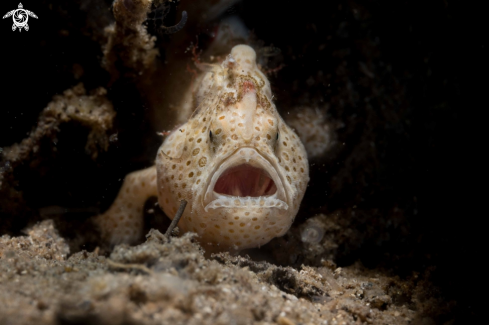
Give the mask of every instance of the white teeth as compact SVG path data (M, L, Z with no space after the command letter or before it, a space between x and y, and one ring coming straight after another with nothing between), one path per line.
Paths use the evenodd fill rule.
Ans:
M214 209L225 207L236 207L243 206L252 208L257 207L271 208L273 207L286 210L288 209L287 200L284 186L275 168L260 154L255 149L246 147L240 149L222 163L214 173L208 185L204 198L205 210L207 213L209 208ZM261 168L267 172L277 187L277 191L273 196L250 197L238 197L219 194L214 191L214 186L221 175L229 168L242 164L244 162L256 168Z
M208 212L208 209L214 209L226 207L230 207L234 208L236 207L259 208L277 208L287 210L288 206L285 202L274 197L236 197L221 195L216 193L217 199L212 201L205 207L205 211Z

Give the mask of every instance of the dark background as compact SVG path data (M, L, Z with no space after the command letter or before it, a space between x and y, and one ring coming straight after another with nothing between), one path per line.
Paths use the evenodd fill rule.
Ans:
M401 275L432 268L432 282L440 288L447 301L456 299L451 315L462 323L480 322L487 300L486 231L483 225L487 215L484 205L485 182L479 169L486 146L479 143L485 138L483 112L488 109L486 97L487 23L483 8L451 1L336 1L322 2L244 1L229 8L218 19L231 15L238 15L262 44L280 49L279 63L285 66L271 79L278 105L285 110L301 105L319 106L332 121L343 122L346 126L336 130L339 143L345 143L344 147L315 162L311 169L311 183L304 202L299 222L312 213L326 213L356 205L362 210L379 209L381 217L357 222L372 236L366 236L361 244L337 254L338 265L347 265L359 259L369 267L386 267ZM30 31L11 32L12 18L1 20L2 103L0 111L0 149L21 141L36 124L37 117L53 96L83 81L87 90L108 85L109 75L100 67L102 30L110 21L110 1L24 1L24 8L35 12L40 19L29 18ZM27 207L34 209L51 205L77 208L91 206L106 208L117 192L119 181L127 172L147 166L159 143L150 122L145 119L147 108L135 89L123 82L108 87L110 97L118 114L114 128L120 139L94 161L83 151L88 130L76 125L63 125L55 145L48 141L40 154L47 156L41 165L33 166L26 162L16 167L17 188L23 191ZM203 49L209 41L208 30L217 22L192 24L193 17L189 16L187 36L190 41L198 32ZM401 210L403 215L397 227L379 226L380 235L370 229L385 223L394 207ZM163 60L173 37L159 35L157 43ZM16 219L6 231L16 233L28 223L29 219ZM182 1L179 8L172 7L167 19L174 23L175 13L192 4ZM17 2L7 1L0 4L2 15L18 6ZM74 63L83 66L84 73L80 81L73 78ZM365 142L375 142L375 152L363 152ZM373 78L365 78L365 66L373 74ZM3 221L16 216L2 215ZM436 320L442 322L449 320L446 316Z

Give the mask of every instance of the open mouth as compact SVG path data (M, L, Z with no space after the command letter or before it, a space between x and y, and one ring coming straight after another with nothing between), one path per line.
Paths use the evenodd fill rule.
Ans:
M253 148L241 148L230 157L224 161L212 176L205 195L204 200L205 210L212 209L232 207L252 207L260 208L265 207L269 208L273 207L287 210L285 191L281 180L277 172L273 166Z
M277 190L276 185L265 170L246 164L242 164L237 166L227 169L219 178L214 187L214 191L219 194L241 197L256 197L273 195Z

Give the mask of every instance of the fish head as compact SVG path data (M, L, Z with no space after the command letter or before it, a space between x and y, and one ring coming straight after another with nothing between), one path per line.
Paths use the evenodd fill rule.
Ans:
M157 158L159 202L169 217L173 217L182 198L190 202L178 226L185 231L193 231L199 234L201 243L219 250L239 250L264 245L273 238L285 234L292 224L306 189L309 178L307 155L299 137L285 123L279 114L272 100L272 94L269 81L256 65L256 52L248 45L237 45L221 64L215 66L202 77L197 91L194 95L196 110L188 122L173 132L160 148Z

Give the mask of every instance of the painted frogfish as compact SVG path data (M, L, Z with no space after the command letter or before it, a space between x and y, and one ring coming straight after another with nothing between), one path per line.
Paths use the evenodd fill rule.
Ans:
M307 155L303 145L293 130L286 125L276 109L268 79L257 67L255 50L246 45L237 45L221 64L210 64L198 81L193 91L189 91L187 103L191 103L193 113L186 123L175 129L164 141L157 153L155 166L128 174L113 204L106 212L95 219L105 240L112 245L120 243L134 243L142 237L143 225L143 208L146 200L151 196L157 196L159 205L168 217L173 218L182 200L187 200L188 204L178 225L180 231L197 233L201 244L212 249L237 251L263 245L275 237L284 235L290 227L297 213L309 180L309 172Z

